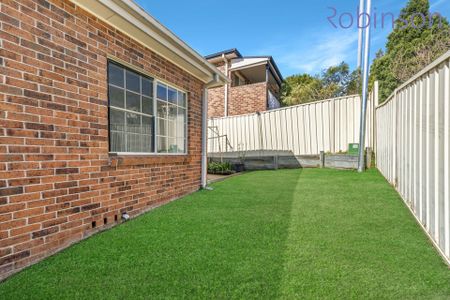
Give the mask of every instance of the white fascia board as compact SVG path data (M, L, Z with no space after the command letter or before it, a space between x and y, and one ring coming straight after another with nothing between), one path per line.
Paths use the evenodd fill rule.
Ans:
M232 60L230 70L234 70L239 69L246 67L251 67L256 66L267 63L269 59L267 58L238 58Z

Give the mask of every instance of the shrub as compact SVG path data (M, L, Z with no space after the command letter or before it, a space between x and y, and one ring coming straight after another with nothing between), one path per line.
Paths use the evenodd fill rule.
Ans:
M208 165L208 173L213 174L229 174L233 173L231 164L228 162L210 162Z

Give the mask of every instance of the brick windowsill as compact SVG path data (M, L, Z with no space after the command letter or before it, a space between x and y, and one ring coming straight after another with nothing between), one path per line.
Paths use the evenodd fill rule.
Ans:
M190 161L190 157L186 154L180 155L151 155L153 154L145 155L132 155L134 154L126 155L119 155L111 153L110 156L110 166L125 166L148 165L160 165L178 163L186 163Z

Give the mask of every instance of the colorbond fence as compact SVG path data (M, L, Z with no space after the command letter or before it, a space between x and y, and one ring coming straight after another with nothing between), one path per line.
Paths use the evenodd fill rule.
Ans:
M330 99L253 114L210 119L208 124L209 130L208 152L222 152L256 150L284 150L291 151L296 155L305 155L318 154L322 151L334 153L348 151L348 143L359 143L360 98L358 95ZM376 104L377 88L368 101L366 147L374 147L374 108Z
M397 89L386 102L376 108L377 129L376 140L376 159L378 168L390 183L394 185L406 203L445 257L450 263L450 210L449 206L450 192L450 98L449 94L450 82L449 68L450 64L450 50L447 53Z

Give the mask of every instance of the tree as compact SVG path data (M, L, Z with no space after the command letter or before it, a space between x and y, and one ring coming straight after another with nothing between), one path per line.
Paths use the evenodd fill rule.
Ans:
M343 62L338 65L330 67L322 72L322 82L324 87L330 87L334 91L333 96L337 97L345 95L350 74L349 71L349 64Z
M320 79L316 76L314 77L308 74L301 74L297 75L294 75L286 78L282 85L282 91L281 96L283 104L288 106L293 105L315 101L320 97L320 91L322 88L322 84Z
M329 67L329 68L322 71L320 75L312 76L308 74L300 74L291 76L286 78L282 86L282 103L285 105L293 105L326 99L338 97L346 95L358 93L360 78L360 74L357 70L350 73L348 64L343 62L338 65Z
M430 9L429 0L410 0L405 7L401 11L399 19L395 23L395 27L388 37L386 45L386 52L379 51L372 65L370 81L371 85L377 80L380 82L380 89L379 93L381 102L387 99L397 86L406 81L418 72L447 51L450 47L450 38L448 21L443 17L436 15L431 16Z

